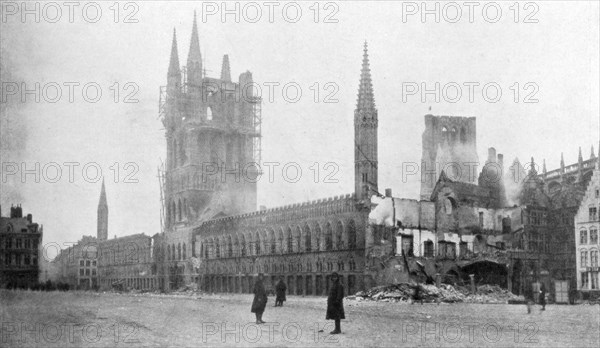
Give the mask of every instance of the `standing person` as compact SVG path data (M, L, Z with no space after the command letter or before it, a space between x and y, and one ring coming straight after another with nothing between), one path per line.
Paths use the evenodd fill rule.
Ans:
M532 285L530 285L526 287L526 289L524 295L527 308L527 313L530 314L531 312L532 306L534 303L534 299L533 294Z
M263 274L259 273L253 289L254 297L251 309L251 313L255 313L256 319L256 324L266 323L262 320L262 316L266 306L267 300L267 294L263 282Z
M542 304L542 309L540 310L545 310L546 300L546 290L544 282L543 284L542 282L540 287L539 294L540 298L539 301L541 306Z
M329 334L341 334L340 321L341 319L345 319L345 315L343 306L344 290L343 286L340 283L340 279L338 274L335 271L331 276L332 281L332 285L329 291L327 302L326 320L335 320L335 329Z
M287 287L283 280L283 277L280 277L279 281L276 286L276 301L275 306L282 306L284 301L286 301L286 293Z

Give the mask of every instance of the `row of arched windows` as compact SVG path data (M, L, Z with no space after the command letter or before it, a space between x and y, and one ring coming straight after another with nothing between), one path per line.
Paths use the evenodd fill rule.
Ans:
M350 220L344 225L341 221L333 222L328 222L322 227L318 223L312 226L308 224L302 226L289 226L279 229L277 233L272 229L260 232L258 231L206 239L202 241L200 255L204 258L214 258L241 257L253 255L262 255L320 251L355 249L357 245L356 226L354 220Z
M179 243L177 245L173 244L167 245L166 247L166 251L164 255L166 261L186 260L187 258L187 250L186 245L184 242L183 244ZM162 249L161 252L162 254Z

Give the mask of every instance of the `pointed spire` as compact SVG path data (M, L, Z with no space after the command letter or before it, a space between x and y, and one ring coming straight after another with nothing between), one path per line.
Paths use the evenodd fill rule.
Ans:
M367 42L365 41L364 45L363 54L363 59L360 80L358 95L357 106L357 110L361 110L370 111L375 109L375 104L369 62Z
M543 171L544 177L547 173L547 171L545 159L543 159Z
M583 162L582 152L581 147L579 147L578 162Z
M231 77L229 59L228 55L224 55L223 58L221 72L221 80L228 82L231 82Z
M194 84L200 84L202 77L202 59L200 49L198 29L197 26L196 11L194 11L194 17L193 24L192 33L188 55L187 61L188 81Z
M177 43L176 31L174 27L173 32L172 47L168 72L168 76L180 76L181 72L180 71L180 66L178 54Z
M102 181L101 193L100 195L99 206L107 206L107 202L105 186L104 179Z
M531 157L531 162L530 173L537 173L537 171L535 167L535 162L533 157Z
M564 155L561 151L561 160L560 162L561 172L564 173L564 166L565 168L564 159Z
M594 151L594 147L592 144L591 149L590 159L595 159L596 157Z

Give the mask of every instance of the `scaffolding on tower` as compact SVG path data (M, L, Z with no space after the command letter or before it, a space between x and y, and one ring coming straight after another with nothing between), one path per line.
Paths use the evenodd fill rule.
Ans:
M166 222L165 215L166 217L165 204L165 198L166 194L165 189L165 175L164 164L161 160L161 164L157 167L158 172L158 176L160 195L160 220L161 232L165 233L166 227Z
M253 158L256 163L261 164L261 142L262 134L261 130L262 124L262 106L261 108L262 101L262 97L252 97L248 99L252 107L252 126L253 148Z

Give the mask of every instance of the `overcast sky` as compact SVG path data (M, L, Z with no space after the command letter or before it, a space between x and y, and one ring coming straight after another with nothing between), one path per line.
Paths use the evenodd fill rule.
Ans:
M95 8L88 6L86 18L82 14L83 3L75 8L71 24L67 7L62 7L62 16L54 24L55 9L49 7L36 24L32 15L24 19L3 6L1 29L3 100L2 136L11 131L18 139L4 145L2 162L25 163L29 169L53 162L60 164L63 176L54 184L28 174L23 185L18 174L2 184L2 214L7 215L11 203L22 203L25 213L32 212L35 221L44 225L44 242L76 242L83 235L96 235L96 212L101 182L89 183L82 174L83 164L95 162L103 169L109 207L109 238L142 232L151 235L160 231L157 167L165 157L164 129L158 118L159 86L165 85L173 30L177 31L180 64L186 65L194 8L198 11L200 44L208 76L219 77L222 54L229 54L233 80L248 69L259 84L278 83L271 103L267 88L263 88L263 161L279 162L273 184L264 177L259 183L259 204L271 207L348 193L353 191L353 118L364 43L367 39L376 103L379 113L379 189L392 188L396 197L418 198L419 184L416 175L402 181L402 162L420 162L424 114L446 115L477 116L477 142L480 161L485 162L488 147L493 146L509 162L517 156L524 162L533 156L538 162L545 157L549 170L558 166L563 151L567 164L576 162L580 145L587 160L593 144L598 155L599 123L599 11L597 2L538 2L526 8L522 2L517 17L513 2L497 2L502 14L494 24L495 6L486 7L487 17L482 15L483 2L475 7L471 23L467 7L462 7L462 17L456 22L456 8L440 6L440 23L430 14L423 23L420 14L406 15L413 10L412 3L359 1L320 3L318 19L312 2L298 3L303 12L295 24L295 5L288 5L286 18L282 13L283 5L276 7L270 24L269 7L259 2L263 17L252 24L256 9L240 4L240 23L231 15L222 20L220 11L212 16L200 2L150 2L120 3L118 20L111 2L101 2L102 16L93 24ZM55 104L29 95L25 103L6 93L7 82L23 82L32 90L36 82L46 86L47 100L55 96L52 82L62 86L62 97ZM446 93L436 102L430 94L423 103L420 94L403 95L403 86L416 85L433 89L438 82ZM301 181L288 184L280 171L286 162L297 162L304 171ZM82 86L93 81L103 90L99 102L93 103L82 98ZM281 86L294 82L303 90L299 101L292 103L284 100ZM326 162L335 162L340 169L333 177L338 183L324 183ZM131 176L138 183L124 183L126 176L134 167L124 168L127 162L134 162L139 170ZM482 85L498 86L503 96L494 104L495 91L492 87L483 98ZM66 162L79 162L70 184ZM66 83L78 81L71 104ZM313 162L320 163L319 183L314 182ZM116 183L111 167L116 162L121 169ZM477 83L471 103L467 83ZM462 97L455 103L456 85L462 86ZM322 103L326 96L333 91L333 103ZM129 93L136 103L122 103ZM138 23L124 23L127 15ZM115 104L115 82L120 91ZM315 82L320 92L315 103ZM293 90L288 90L288 98L294 98ZM527 97L538 102L523 103Z

